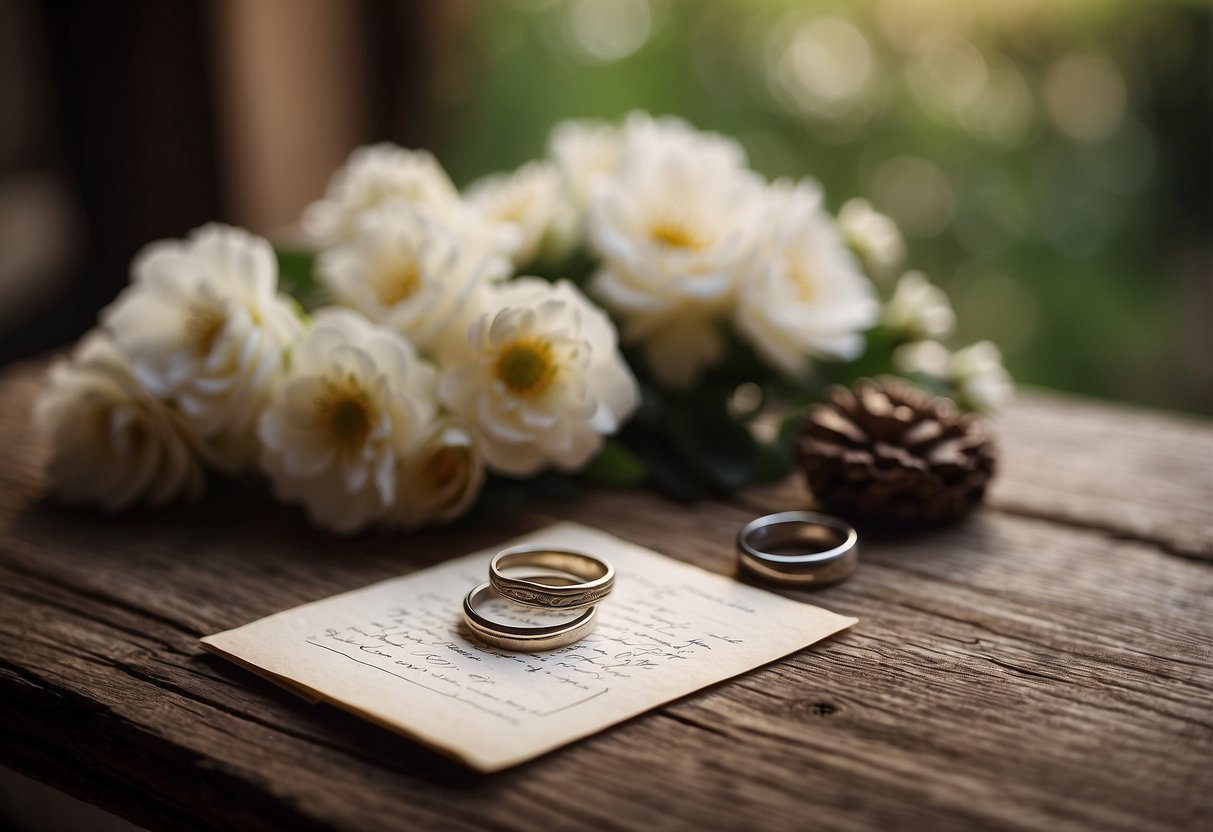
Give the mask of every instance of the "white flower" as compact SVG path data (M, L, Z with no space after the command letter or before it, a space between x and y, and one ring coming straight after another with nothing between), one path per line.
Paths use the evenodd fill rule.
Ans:
M627 166L637 154L645 156L651 153L655 145L659 145L669 152L682 150L717 157L718 162L740 168L745 166L747 162L745 151L734 139L714 132L700 131L681 118L670 116L654 117L644 111L634 111L627 116L620 130L619 166Z
M901 263L905 255L905 242L896 223L889 217L876 211L867 200L855 198L844 204L838 215L838 223L845 240L867 265L873 277L880 278L893 272Z
M262 414L258 432L263 445L261 462L281 499L302 503L315 523L339 532L353 532L385 517L395 504L397 467L428 436L436 411L436 372L419 358L409 342L393 330L372 324L354 311L329 307L315 314L313 324L293 352L290 370L277 401Z
M459 238L451 229L435 220L427 208L392 199L363 214L359 219L354 240L322 252L317 263L318 274L337 302L360 311L372 321L387 325L404 335L423 351L437 350L447 338L464 338L468 321L476 308L475 297L489 282L507 277L510 264L502 257Z
M639 403L637 385L617 348L615 332L608 318L567 281L552 285L536 278L522 278L493 288L494 306L475 320L469 330L467 349L460 363L450 365L441 387L442 399L453 411L475 425L482 437L484 454L492 470L521 477L535 473L549 463L568 471L580 470L601 447L604 435L614 433Z
M731 309L739 281L753 265L754 248L763 218L762 180L744 167L744 154L735 143L715 135L697 133L680 121L633 116L625 125L618 171L595 184L588 220L588 234L603 262L592 283L594 293L622 319L624 340L643 343L650 366L659 379L670 386L690 386L706 367L722 358L726 345L716 321Z
M466 195L466 202L476 216L491 224L505 224L517 228L519 243L513 254L513 263L520 267L535 262L544 251L545 244L562 234L562 228L569 218L563 198L562 183L554 166L545 162L529 162L512 173L496 174L483 178L469 186Z
M548 141L549 153L560 174L576 212L583 213L586 209L592 189L595 183L615 170L620 156L621 129L606 122L587 120L567 120L557 124L552 130Z
M892 333L910 341L929 339L945 339L952 333L956 320L947 295L939 288L929 283L921 271L909 271L901 277L885 307L883 315L884 322Z
M193 231L187 240L164 240L145 247L132 264L133 281L102 314L102 321L120 350L129 356L138 378L153 396L172 400L206 443L219 466L232 471L245 465L256 454L255 423L284 371L284 353L302 330L294 303L277 291L277 262L270 243L241 230L213 223Z
M432 522L447 522L462 516L472 504L482 488L485 478L485 462L474 430L462 420L446 418L436 423L427 438L398 468L396 505L388 516L388 523L409 528Z
M1000 351L992 342L983 341L952 353L940 343L933 341L922 341L900 346L895 350L893 358L896 369L903 373L920 373L946 380L954 389L960 401L972 409L990 412L998 410L1013 398L1014 388L1012 379L1002 364Z
M736 331L753 346L758 355L781 372L794 377L804 373L812 357L852 360L864 351L864 332L875 323L879 312L872 287L838 234L837 228L823 207L821 192L816 184L779 182L771 186L769 210L773 226L770 239L756 273L743 282L735 318Z
M182 415L143 389L126 357L98 330L85 337L71 359L58 362L50 370L48 382L34 403L35 426L48 438L52 452L46 467L52 492L65 502L95 504L111 512L139 503L158 506L182 497L194 499L203 491L204 479L197 448Z
M919 341L898 346L893 352L893 363L898 372L905 374L922 374L942 378L946 378L952 355L943 344L936 341Z
M358 237L360 217L391 199L426 208L432 216L469 244L510 257L520 243L518 229L509 224L489 222L476 215L463 201L449 177L433 156L426 151L408 150L390 143L383 143L356 149L331 179L324 198L306 207L302 222L304 232L318 246L333 246L354 241Z
M305 232L318 245L333 245L351 240L356 236L358 216L389 198L402 199L416 205L425 205L444 221L454 221L461 209L458 191L435 158L429 152L404 149L389 142L357 148L331 178L324 198L308 206L301 221Z
M1012 380L1002 363L1001 353L996 345L989 341L982 341L955 352L951 359L948 370L948 379L954 386L963 402L974 409L989 412L996 411L1006 405L1014 397L1014 389Z

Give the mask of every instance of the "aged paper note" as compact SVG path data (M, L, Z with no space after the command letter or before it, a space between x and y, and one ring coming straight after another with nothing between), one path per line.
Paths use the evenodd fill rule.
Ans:
M517 764L696 690L784 656L854 624L856 620L790 600L674 560L578 523L561 523L493 548L412 574L311 603L202 639L202 645L313 700L324 700L415 739L484 772ZM542 543L593 552L610 560L617 569L616 591L600 606L597 630L576 644L546 653L520 654L484 647L464 632L461 621L461 599L471 587L486 580L488 560L500 548L518 543ZM535 621L556 613L538 612Z

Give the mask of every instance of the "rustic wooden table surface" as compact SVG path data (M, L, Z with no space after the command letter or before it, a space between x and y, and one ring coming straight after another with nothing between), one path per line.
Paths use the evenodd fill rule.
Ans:
M796 483L688 509L641 492L597 493L573 504L537 504L490 527L341 540L312 531L298 513L273 505L257 484L229 486L198 505L110 518L47 503L27 410L44 368L34 363L9 370L0 388L0 762L154 829L761 829L927 828L1148 830L1209 829L1213 823L1213 427L1195 421L1038 394L1027 394L1002 420L1003 466L987 510L958 528L907 539L865 540L860 571L838 588L791 595L861 619L854 630L507 772L479 776L409 741L325 705L312 706L199 649L197 637L503 540L560 518L577 519L721 574L733 570L732 539L738 527L757 512L803 505L806 496Z

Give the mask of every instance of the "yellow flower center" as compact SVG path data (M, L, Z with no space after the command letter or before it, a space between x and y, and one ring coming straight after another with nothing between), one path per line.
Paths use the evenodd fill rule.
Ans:
M650 228L650 236L656 242L667 247L695 251L701 250L708 244L708 240L695 225L679 218L663 218L653 223Z
M788 268L788 274L796 289L799 299L805 303L811 303L817 295L817 286L811 275L799 263L791 262Z
M341 447L354 448L361 446L366 440L371 430L373 421L370 403L365 393L352 384L341 386L330 382L326 385L327 389L316 401L316 409L319 423L328 431L332 440Z
M526 193L512 194L499 205L496 212L496 218L504 222L511 222L521 224L528 212L532 200L530 195Z
M198 357L206 356L213 350L215 343L226 324L227 319L221 307L207 303L194 303L189 309L185 327L186 342Z
M393 306L411 297L420 288L421 278L419 270L415 262L411 261L381 275L374 285L374 289L378 302L383 306L388 307Z
M538 395L548 388L554 379L557 370L551 347L547 342L537 339L521 339L508 344L498 355L493 368L494 375L505 384L512 394L524 396Z

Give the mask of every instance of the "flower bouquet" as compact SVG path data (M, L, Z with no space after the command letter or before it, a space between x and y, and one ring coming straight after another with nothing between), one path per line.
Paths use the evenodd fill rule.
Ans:
M897 226L859 199L848 202L835 220L813 181L767 183L749 167L738 143L679 121L636 113L618 124L566 121L552 131L547 158L457 189L432 155L385 144L357 149L301 220L309 251L276 251L270 242L229 226L205 225L185 239L152 243L132 262L131 281L72 355L54 366L34 412L52 447L47 471L55 495L111 510L198 496L209 475L262 471L282 500L302 505L315 524L345 534L373 526L412 527L461 517L482 494L515 483L645 485L684 500L788 475L789 433L767 414L791 412L820 396L826 384L897 371L974 409L993 409L1011 390L996 349L986 342L952 354L941 344L955 324L947 297L915 271L886 288L904 253Z

